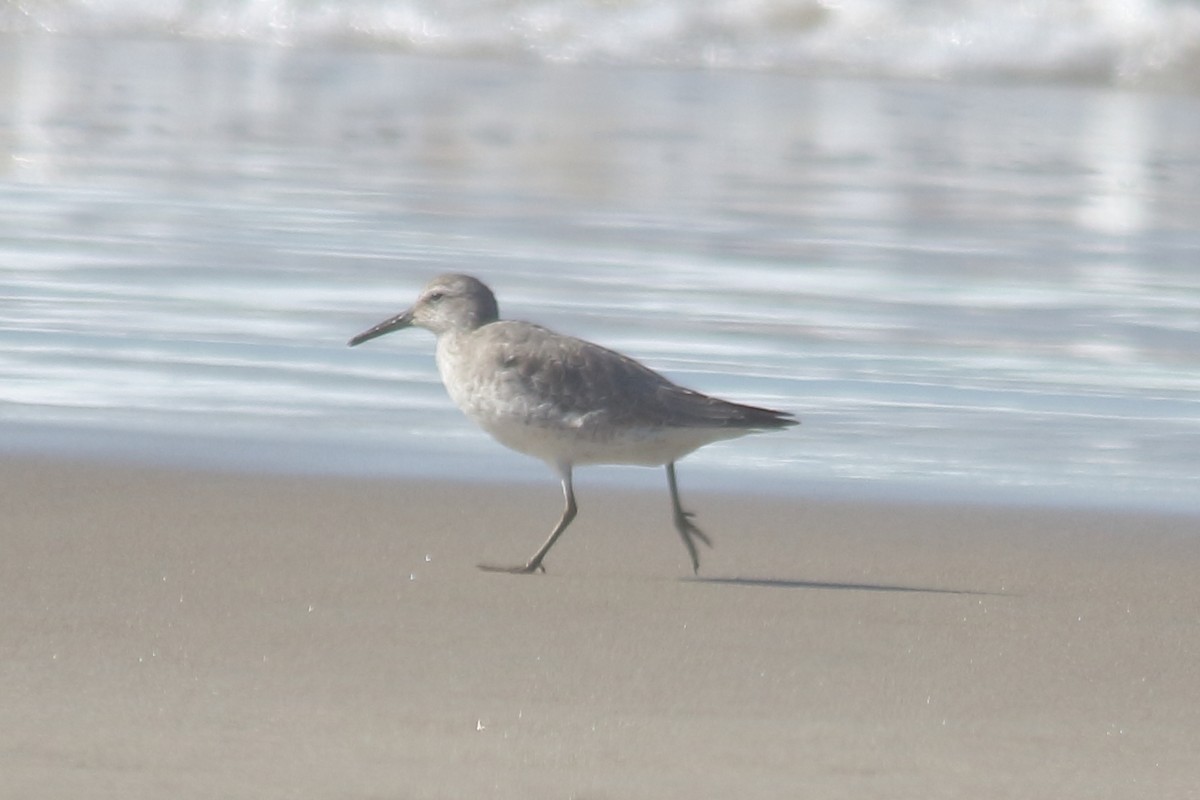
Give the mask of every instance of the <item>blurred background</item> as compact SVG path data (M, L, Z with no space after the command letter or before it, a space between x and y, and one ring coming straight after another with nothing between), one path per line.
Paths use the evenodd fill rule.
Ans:
M995 3L961 0L502 2L40 0L0 5L0 452L172 463L222 469L547 481L546 467L495 445L454 410L436 378L431 335L413 330L349 351L347 338L409 304L428 277L450 270L476 274L495 289L503 312L617 348L701 391L796 412L801 428L704 448L679 467L685 484L847 497L869 494L1200 510L1200 3L1165 0ZM659 480L633 468L595 468L581 479L638 485Z

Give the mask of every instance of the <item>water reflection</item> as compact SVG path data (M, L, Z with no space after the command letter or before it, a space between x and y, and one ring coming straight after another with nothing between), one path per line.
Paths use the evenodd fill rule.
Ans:
M1155 119L1145 106L1129 95L1107 94L1095 101L1081 142L1084 161L1092 170L1090 191L1086 192L1077 214L1078 222L1085 227L1116 236L1136 234L1145 229L1150 212L1144 204L1156 195L1149 164L1153 157Z

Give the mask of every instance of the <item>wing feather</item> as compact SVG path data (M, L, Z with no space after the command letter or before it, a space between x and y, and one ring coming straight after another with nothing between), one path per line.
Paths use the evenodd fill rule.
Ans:
M586 341L558 334L536 325L512 321L492 323L487 337L503 383L525 397L538 397L539 416L546 420L604 421L608 425L669 428L678 427L734 428L747 430L780 428L797 424L791 414L725 401L681 386L627 356Z

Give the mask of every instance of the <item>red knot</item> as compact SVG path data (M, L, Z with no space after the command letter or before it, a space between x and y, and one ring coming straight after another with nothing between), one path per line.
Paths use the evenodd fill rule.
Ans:
M350 339L350 346L411 326L425 328L437 336L436 361L443 382L452 400L466 415L501 444L546 462L560 477L566 507L546 541L525 564L512 567L479 566L484 569L520 573L544 572L543 559L577 514L572 477L574 466L601 464L665 466L675 526L687 550L694 572L700 567L696 541L712 544L681 506L675 472L675 461L709 443L798 424L791 414L725 401L678 385L640 363L613 350L526 322L500 319L495 295L483 282L463 274L445 274L430 281L412 307Z

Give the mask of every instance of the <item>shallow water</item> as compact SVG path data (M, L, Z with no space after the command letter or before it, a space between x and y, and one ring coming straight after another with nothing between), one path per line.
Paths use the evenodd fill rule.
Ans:
M1200 229L1200 99L1079 87L957 85L806 78L781 74L574 67L426 58L346 47L279 48L191 41L19 36L0 47L0 200L7 212L0 224L0 428L7 451L86 453L261 469L547 479L544 467L492 444L453 409L436 379L430 335L414 330L349 350L345 339L408 304L427 277L448 270L472 272L493 284L503 312L611 345L700 390L797 412L802 428L706 447L680 467L685 482L826 492L877 490L1200 509ZM603 480L657 481L636 470L596 470Z

